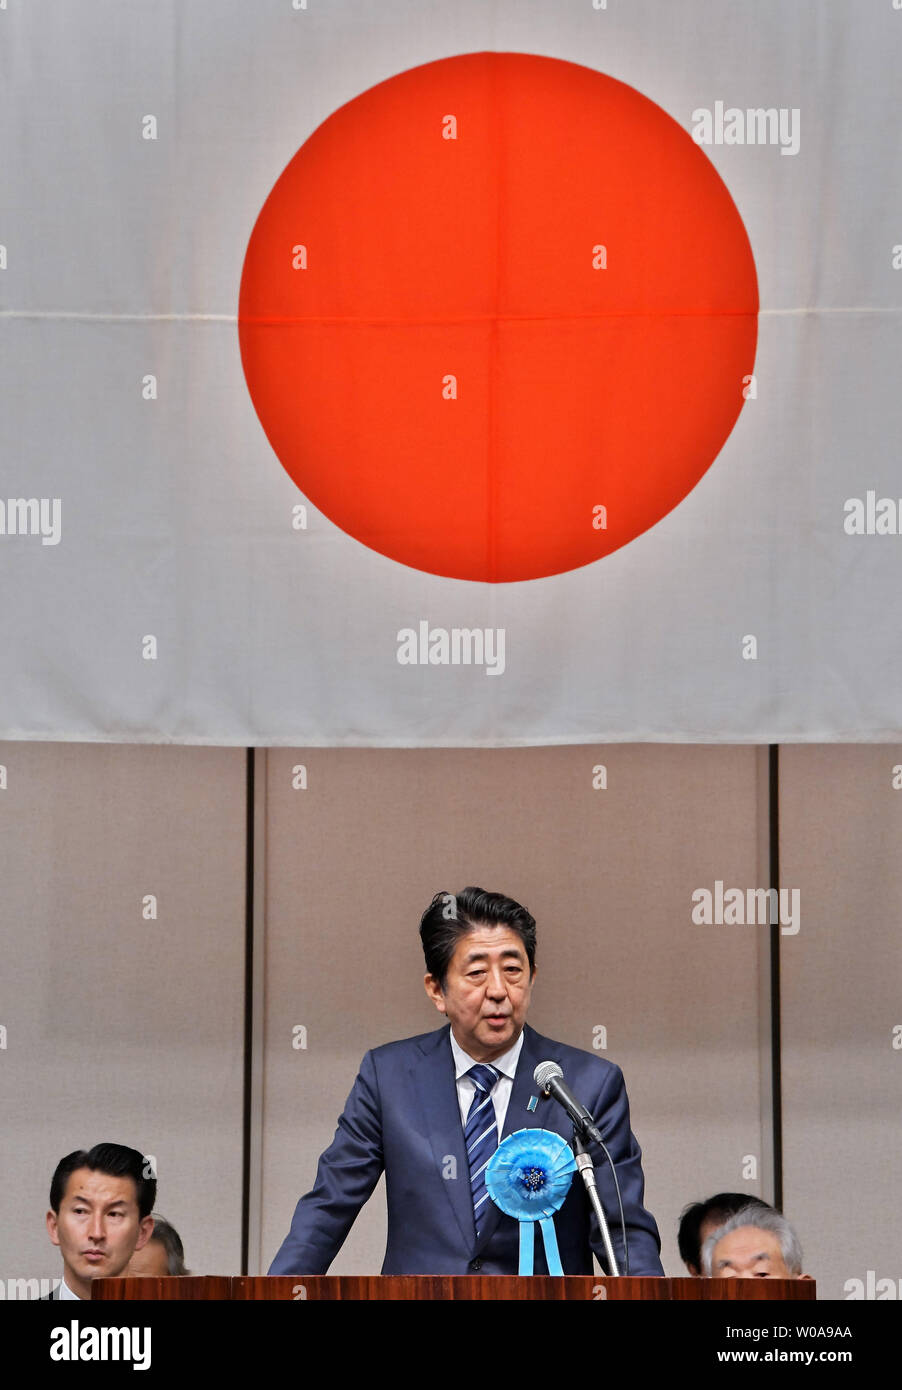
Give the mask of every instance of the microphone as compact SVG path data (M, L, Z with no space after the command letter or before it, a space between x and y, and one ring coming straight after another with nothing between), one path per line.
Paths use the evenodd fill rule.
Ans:
M598 1191L594 1167L586 1148L586 1140L592 1138L600 1146L611 1169L619 1206L621 1230L626 1261L626 1273L630 1271L625 1219L618 1177L614 1164L591 1114L564 1082L562 1068L554 1061L544 1061L535 1068L533 1078L537 1087L554 1098L567 1112L574 1125L575 1133L573 1144L577 1168L580 1172L598 1222L608 1262L608 1271L613 1276L618 1276L620 1272Z
M539 1063L534 1072L534 1082L540 1089L553 1097L567 1112L577 1129L581 1131L587 1130L594 1138L597 1134L593 1117L564 1082L562 1068L552 1060Z

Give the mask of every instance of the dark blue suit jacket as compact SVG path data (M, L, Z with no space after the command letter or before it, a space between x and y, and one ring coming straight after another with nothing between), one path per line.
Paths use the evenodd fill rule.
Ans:
M321 1155L314 1188L298 1201L291 1227L268 1272L273 1275L325 1274L384 1169L386 1176L388 1231L382 1274L517 1274L519 1225L489 1201L490 1211L477 1240L448 1024L437 1031L378 1047L366 1054L330 1147ZM656 1222L643 1206L644 1188L640 1149L630 1129L628 1101L621 1069L596 1055L552 1041L525 1026L523 1043L501 1137L524 1128L542 1127L572 1138L572 1123L558 1103L543 1096L533 1112L526 1105L537 1091L532 1075L539 1061L558 1061L571 1088L592 1113L617 1169L627 1229L630 1274L663 1275ZM565 1201L554 1220L564 1273L591 1274L593 1248L605 1266L602 1240L581 1179L576 1173ZM625 1270L618 1206L609 1165L593 1145L600 1194L622 1274ZM541 1234L536 1226L535 1273L547 1273Z

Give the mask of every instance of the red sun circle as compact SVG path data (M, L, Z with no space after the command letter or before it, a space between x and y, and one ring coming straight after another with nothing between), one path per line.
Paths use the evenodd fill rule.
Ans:
M645 532L685 498L717 456L741 409L743 378L753 371L757 335L758 285L749 240L731 196L706 155L663 109L622 82L576 64L526 54L480 53L445 59L401 73L361 94L324 121L289 162L262 208L248 246L239 293L239 334L244 373L258 416L281 463L311 503L355 539L398 562L438 575L493 583L533 579L588 565Z

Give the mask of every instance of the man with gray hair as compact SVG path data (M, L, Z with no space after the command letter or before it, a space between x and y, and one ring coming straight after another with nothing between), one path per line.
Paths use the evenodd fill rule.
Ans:
M134 1254L124 1272L126 1276L139 1277L150 1277L185 1276L191 1273L185 1266L183 1243L174 1226L156 1212L153 1231L146 1245Z
M802 1252L799 1240L792 1226L782 1213L768 1207L750 1205L742 1209L706 1238L702 1250L702 1269L705 1277L794 1279L811 1277L802 1273Z

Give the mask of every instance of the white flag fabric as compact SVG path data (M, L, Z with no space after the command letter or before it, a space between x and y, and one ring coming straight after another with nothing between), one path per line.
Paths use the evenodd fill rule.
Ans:
M0 3L0 296L0 737L257 745L498 746L616 741L890 741L902 736L899 600L902 554L900 315L902 308L902 148L898 136L902 11L894 4L789 6L779 0L581 0L551 5L509 0L316 0L36 3Z

